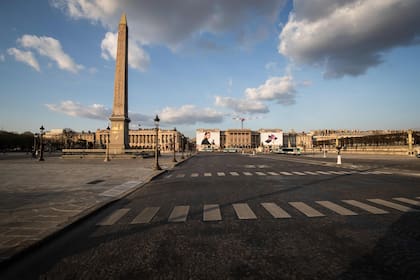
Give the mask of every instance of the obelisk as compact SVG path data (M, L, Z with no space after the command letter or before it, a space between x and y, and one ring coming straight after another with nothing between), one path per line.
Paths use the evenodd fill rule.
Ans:
M129 124L130 120L128 117L128 31L126 15L122 14L119 24L116 63L114 86L114 96L113 111L110 119L111 123L110 140L109 149L111 154L124 154L125 149L129 149L128 140Z

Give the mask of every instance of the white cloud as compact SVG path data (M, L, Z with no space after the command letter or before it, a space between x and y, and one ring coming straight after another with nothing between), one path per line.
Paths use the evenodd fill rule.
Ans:
M122 12L126 12L132 38L143 45L148 44L162 44L174 49L184 42L191 39L202 39L202 34L211 33L211 34L232 33L239 43L245 43L265 38L261 34L267 34L267 29L272 27L278 15L286 0L267 0L263 1L255 0L204 0L200 1L180 0L165 1L161 0L152 1L148 0L128 0L124 1L102 0L50 0L53 6L62 10L73 19L88 19L102 24L111 30L115 30ZM207 41L210 45L214 45L211 41ZM250 18L255 19L250 22Z
M269 101L275 101L280 104L286 105L290 105L295 103L296 92L292 76L284 76L282 77L274 77L270 78L262 85L257 88L247 88L245 91L246 97L252 102L264 100Z
M252 114L257 113L268 113L269 111L268 107L263 103L259 101L246 99L238 99L230 97L215 96L215 104L216 106L225 107L229 108L238 113L248 113Z
M4 54L0 54L0 62L4 62L5 61L5 57Z
M112 113L112 109L108 108L104 105L100 104L85 105L69 100L60 102L59 104L46 104L46 107L52 111L57 112L74 117L78 117L99 120L108 120ZM152 122L153 117L145 115L139 113L129 112L128 114L131 122L138 124L138 123L150 125L154 122Z
M24 51L14 48L9 48L7 51L9 55L14 56L14 57L16 60L27 64L36 70L36 71L40 72L40 67L38 62L31 51Z
M67 100L68 101L63 101L59 104L45 104L51 111L62 113L70 116L86 118L100 120L105 120L109 118L112 112L112 110L100 104L94 104L89 106L83 105L79 103L73 101Z
M141 71L145 71L150 63L150 59L148 54L135 42L129 39L128 46L128 65L134 69L137 69ZM107 32L104 38L101 43L101 49L102 51L101 56L107 60L111 59L116 60L117 45L117 41L118 37L116 33Z
M365 73L368 68L373 67L383 62L383 56L384 52L396 47L405 46L418 43L418 39L420 35L420 1L414 0L367 0L363 1L349 0L318 0L314 1L294 0L294 10L279 36L280 42L278 48L279 52L297 63L320 66L325 68L325 77L334 78L350 75L357 76Z
M60 69L76 73L84 67L75 63L69 55L64 52L61 45L59 41L51 37L42 36L40 37L33 35L24 35L17 41L21 46L25 48L30 48L35 50L41 55L49 58L57 63L57 65Z
M194 105L184 105L179 108L169 107L164 108L159 114L160 119L163 124L188 124L192 125L198 123L219 123L223 121L224 114L209 108L199 108Z

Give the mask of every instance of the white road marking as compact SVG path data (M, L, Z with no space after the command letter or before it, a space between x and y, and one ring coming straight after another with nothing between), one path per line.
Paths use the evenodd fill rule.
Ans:
M317 173L325 175L331 175L331 173L323 171L316 171Z
M317 217L326 216L315 209L311 207L305 203L301 202L289 202L289 204L308 217Z
M269 174L275 176L280 175L278 173L274 172L266 172Z
M191 177L198 177L199 175L199 173L193 173L192 172Z
M291 218L291 216L285 211L276 204L274 203L270 203L266 202L268 203L261 203L262 206L275 218Z
M402 212L417 212L420 210L415 209L402 205L384 200L380 199L368 199L368 201L385 206L391 208L398 210Z
M203 176L207 177L211 177L212 175L212 173L207 173L209 172L203 174L205 175Z
M241 172L245 175L247 176L251 176L254 175L250 172Z
M373 214L383 214L390 213L386 211L381 209L364 203L354 200L341 200L344 202L348 204L366 211Z
M258 165L258 168L262 169L263 168L267 168L270 166L264 165Z
M246 165L243 167L248 168L256 168L256 166L254 165Z
M231 172L229 173L233 176L239 176L239 173L235 172Z
M218 221L222 220L220 209L218 204L205 204L203 210L203 221Z
M301 172L292 172L292 173L300 176L304 176L308 174L306 174Z
M150 222L157 213L160 208L161 207L148 207L144 209L143 210L140 214L135 217L131 223L132 224L143 224L150 223Z
M172 176L172 174L170 174L165 177L167 178L171 178Z
M188 214L190 206L175 206L172 211L168 219L169 222L185 222L187 219Z
M290 176L294 174L287 172L279 172L283 175Z
M175 177L177 178L181 178L185 177L185 174L179 174Z
M314 172L308 171L304 171L304 173L311 175L319 175L319 174Z
M266 176L266 174L262 172L255 172L257 175L262 176Z
M243 203L239 203L237 204L233 204L233 207L239 219L257 219L256 215L254 213L248 205L249 204Z
M328 201L316 201L316 202L324 207L329 209L341 215L346 215L344 216L353 215L358 215L358 214L350 210L332 202Z
M225 173L223 172L217 172L217 175L220 176L225 176Z
M420 202L415 200L410 199L406 198L399 197L395 198L392 199L409 204L416 206L420 206Z
M117 210L98 223L97 225L103 226L112 225L116 223L119 220L126 214L131 210L127 208L122 208Z

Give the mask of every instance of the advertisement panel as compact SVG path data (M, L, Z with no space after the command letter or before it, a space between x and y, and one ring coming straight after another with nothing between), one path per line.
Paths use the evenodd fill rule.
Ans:
M261 142L263 146L275 146L279 147L283 145L283 135L282 131L264 131L266 132L261 132L260 135Z
M212 150L216 150L220 148L220 130L216 129L198 129L196 132L196 145L199 151Z

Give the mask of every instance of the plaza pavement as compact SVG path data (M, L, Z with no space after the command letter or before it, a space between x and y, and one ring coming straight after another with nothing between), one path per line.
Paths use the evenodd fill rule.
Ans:
M145 184L166 170L172 168L181 161L178 155L178 163L173 163L173 155L161 155L159 162L163 170L159 171L153 170L154 158L146 158L113 160L106 162L101 159L62 159L58 156L46 156L44 162L40 162L23 154L16 156L1 154L0 159L0 265L23 252L27 249L38 245L43 241L53 236L73 223L90 214L96 210L132 192Z

